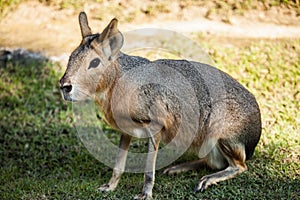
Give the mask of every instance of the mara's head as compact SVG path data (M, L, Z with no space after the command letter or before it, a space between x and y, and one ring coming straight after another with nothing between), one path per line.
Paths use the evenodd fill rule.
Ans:
M112 19L106 28L100 33L92 34L91 30L88 24L86 13L82 12L79 15L79 21L82 37L81 43L71 54L65 73L60 81L60 86L64 99L70 101L81 101L89 98L93 96L97 90L100 90L108 84L107 82L110 78L111 71L114 62L118 56L123 43L123 36L117 28L118 19Z

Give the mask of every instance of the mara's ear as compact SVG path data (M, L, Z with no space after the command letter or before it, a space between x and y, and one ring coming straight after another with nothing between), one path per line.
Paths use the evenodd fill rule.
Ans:
M91 30L88 24L87 16L85 12L80 12L79 17L79 21L82 37L82 38L86 38L85 37L92 34Z
M109 45L110 49L110 54L112 54L108 56L115 56L121 48L123 44L123 36L117 27L118 22L119 21L115 18L111 20L111 21L108 25L103 31L98 39L98 43L107 44ZM106 46L105 44L104 46Z

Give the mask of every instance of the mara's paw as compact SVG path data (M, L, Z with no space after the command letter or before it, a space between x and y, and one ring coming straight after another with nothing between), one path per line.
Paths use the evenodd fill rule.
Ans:
M111 186L107 183L102 185L98 188L99 191L106 192L112 191L116 188Z
M211 185L217 185L217 184L214 180L214 179L208 176L205 176L201 178L198 182L194 190L196 192L198 191L203 192Z
M166 168L163 172L163 174L172 175L173 174L177 174L182 172L182 169L180 167L176 166L174 166Z
M150 194L143 193L136 195L134 198L134 200L152 200L152 195Z

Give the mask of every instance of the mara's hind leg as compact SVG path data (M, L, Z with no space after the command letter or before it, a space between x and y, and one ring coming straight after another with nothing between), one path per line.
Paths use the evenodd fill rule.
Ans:
M247 167L245 162L246 158L245 149L243 145L241 144L235 144L230 142L229 140L219 139L218 144L219 150L228 162L228 167L223 170L213 174L207 175L201 178L195 188L195 191L199 191L203 192L209 186L213 184L217 184L218 182L230 179L243 172L247 170Z
M206 159L201 159L199 160L193 161L180 164L166 168L163 172L165 174L171 175L172 174L177 174L183 172L189 171L192 170L196 170L200 168L205 165L206 165Z

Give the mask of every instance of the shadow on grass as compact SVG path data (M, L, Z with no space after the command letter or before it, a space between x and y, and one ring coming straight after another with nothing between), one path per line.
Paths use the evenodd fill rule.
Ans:
M72 176L95 176L95 171L99 172L104 167L97 161L91 157L77 138L75 130L72 123L72 113L71 106L62 101L58 85L59 76L53 69L54 65L43 59L17 62L13 60L3 60L0 64L0 74L1 78L0 85L0 131L1 135L0 140L1 179L0 184L2 199L9 194L13 195L17 191L21 191L27 188L31 190L29 185L45 180L53 178L60 180L61 178L65 179ZM26 184L26 188L22 188L22 184ZM12 199L18 199L22 196L20 196Z

